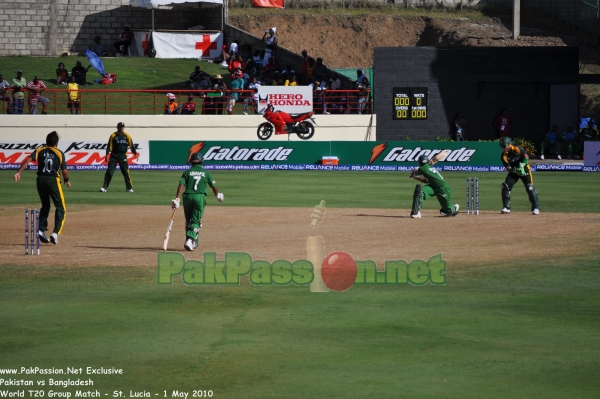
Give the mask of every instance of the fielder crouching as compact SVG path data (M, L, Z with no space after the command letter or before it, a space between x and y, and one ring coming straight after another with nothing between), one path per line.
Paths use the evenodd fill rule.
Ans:
M218 188L215 181L210 174L202 167L203 157L201 153L195 152L190 157L188 161L193 165L184 172L180 179L176 194L176 198L172 200L172 209L178 208L180 204L180 198L183 192L183 204L186 223L186 240L183 248L189 251L193 251L198 245L198 239L200 230L202 226L202 218L206 204L207 186L211 187L218 201L222 202L224 198L224 194L219 192Z

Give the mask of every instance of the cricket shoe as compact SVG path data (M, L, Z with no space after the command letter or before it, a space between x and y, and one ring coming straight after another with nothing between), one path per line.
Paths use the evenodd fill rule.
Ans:
M126 191L130 193L133 193L135 191L132 189L127 189Z
M506 208L503 208L501 211L502 214L506 214L510 213L510 209Z
M540 157L541 160L544 160L544 156L543 153Z
M50 239L46 236L44 231L39 230L38 233L39 238L41 242L46 243L50 243Z
M459 204L454 204L454 210L457 214L458 212L460 207Z
M192 239L187 239L184 245L184 248L189 251L193 251L196 247L196 245Z
M448 217L452 216L456 216L458 213L458 211L454 211L449 213L444 212L441 208L440 211L440 215Z
M100 191L101 192L107 192L107 191L104 187L100 188L99 192Z
M410 217L413 218L421 218L421 214L420 211L416 214L411 214Z
M58 237L57 233L52 233L52 235L50 237L50 242L55 245L59 244L58 243Z
M533 210L532 213L534 215L539 215L540 212L539 209L538 210L537 208Z

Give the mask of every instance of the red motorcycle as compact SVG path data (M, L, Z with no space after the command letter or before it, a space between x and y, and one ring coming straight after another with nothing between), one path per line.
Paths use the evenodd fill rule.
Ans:
M273 105L269 104L263 117L269 122L264 122L259 125L257 132L258 138L261 140L266 140L270 138L275 130L275 135L284 134L297 134L300 139L307 140L311 138L314 134L315 129L313 124L306 119L309 119L316 124L312 116L314 112L310 112L292 115L282 111L274 111Z

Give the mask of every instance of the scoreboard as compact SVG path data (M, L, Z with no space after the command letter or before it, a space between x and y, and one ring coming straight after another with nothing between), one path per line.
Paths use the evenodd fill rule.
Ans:
M427 120L428 96L428 88L419 88L393 87L393 119L398 120L407 120L411 119L416 120Z

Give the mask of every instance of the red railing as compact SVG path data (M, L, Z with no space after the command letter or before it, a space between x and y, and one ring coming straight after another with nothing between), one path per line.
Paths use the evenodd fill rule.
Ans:
M196 106L195 114L227 114L227 103L233 92L229 90L224 93L212 90L93 90L79 89L80 100L78 104L79 108L69 108L69 102L68 91L64 89L47 89L41 94L50 100L46 111L50 114L67 114L71 113L92 114L137 114L141 115L154 114L163 114L166 101L166 93L172 93L176 95L176 102L181 105L187 100L189 95L193 95ZM354 113L371 114L373 109L370 92L355 90L325 90L314 92L313 105L316 114L341 114ZM238 97L233 108L233 114L256 114L256 105L255 92L251 90L238 90ZM37 113L41 113L42 104L32 105L25 93L23 113L28 114L36 107ZM10 90L0 100L2 113L8 113L12 98Z

